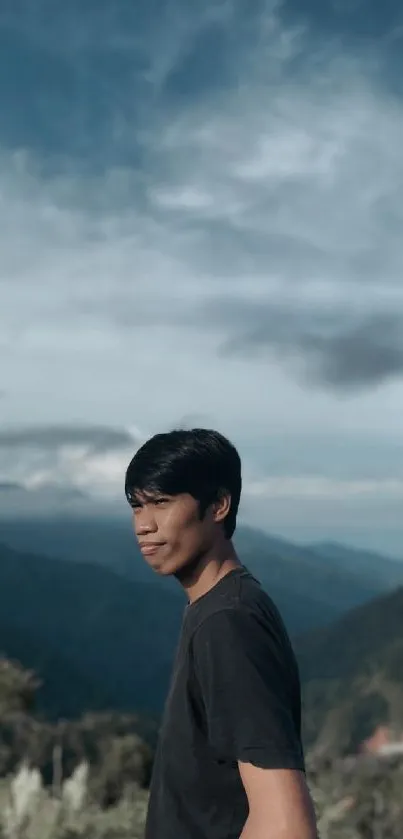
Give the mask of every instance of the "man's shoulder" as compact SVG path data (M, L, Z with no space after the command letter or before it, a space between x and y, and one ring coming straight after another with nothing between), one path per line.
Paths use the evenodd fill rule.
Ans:
M260 582L244 567L240 572L223 580L224 584L198 605L191 615L191 619L189 623L189 635L203 634L234 628L245 629L253 625L259 631L281 634L286 632L282 618L275 603L268 593L263 589Z

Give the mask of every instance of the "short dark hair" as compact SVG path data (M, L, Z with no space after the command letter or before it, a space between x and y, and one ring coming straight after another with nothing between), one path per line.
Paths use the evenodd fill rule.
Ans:
M240 456L234 445L218 431L197 428L187 430L180 429L155 435L139 448L128 466L125 481L125 490L126 498L132 506L142 497L151 497L165 494L173 496L184 493L190 494L199 502L201 519L208 507L226 492L231 496L231 507L223 523L226 537L230 540L235 530L242 485Z

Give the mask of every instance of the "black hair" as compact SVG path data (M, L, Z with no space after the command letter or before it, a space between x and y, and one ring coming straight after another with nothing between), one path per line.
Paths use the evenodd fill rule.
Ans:
M175 496L187 492L199 502L201 519L208 507L227 492L231 497L230 509L223 523L226 537L230 540L235 530L242 485L240 456L234 445L217 431L198 428L186 430L179 429L155 435L139 448L128 466L125 481L125 495L131 507L141 498L151 498L163 495Z

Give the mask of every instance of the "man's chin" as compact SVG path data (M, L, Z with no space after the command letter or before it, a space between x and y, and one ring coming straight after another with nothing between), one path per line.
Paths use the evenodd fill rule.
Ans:
M174 568L171 561L171 564L168 560L160 560L153 563L149 563L152 570L157 574L161 576L168 576L174 573Z
M153 571L160 576L168 576L174 574L174 569L170 568L168 563L162 563L158 566L153 566Z
M174 576L182 583L192 576L197 568L199 560L186 561L182 560L178 557L171 557L160 558L154 557L154 562L148 562L153 571L160 576Z

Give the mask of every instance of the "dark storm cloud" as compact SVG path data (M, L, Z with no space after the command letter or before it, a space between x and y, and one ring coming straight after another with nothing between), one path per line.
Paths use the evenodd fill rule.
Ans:
M362 38L385 38L402 25L402 12L400 4L395 0L388 0L381 4L374 0L329 0L325 4L319 0L285 0L281 5L281 13L284 20L299 20L317 28L319 32Z
M306 359L308 364L312 362L313 374L316 379L337 389L350 389L370 387L391 378L403 375L403 342L402 337L403 317L391 316L374 316L365 321L342 328L337 335L318 335L311 333L302 334L300 340L301 353Z
M39 426L27 426L14 429L4 429L0 431L0 449L19 449L25 446L38 448L47 451L53 450L65 445L87 445L95 452L102 453L114 448L124 447L133 444L133 437L126 431L102 426L80 425L43 425Z
M208 317L221 322L228 332L228 336L221 345L221 354L248 357L266 352L290 362L309 382L336 390L345 391L368 388L403 374L403 312L388 313L362 314L345 310L308 311L307 306L288 308L264 302L253 304L248 300L233 302L221 301L209 305Z
M142 127L151 105L173 105L187 96L201 95L227 80L226 58L228 47L224 26L233 9L231 3L208 0L198 5L181 0L121 0L116 4L102 0L84 3L78 0L55 4L50 0L37 0L34 10L31 0L5 1L0 11L0 73L4 78L12 76L13 83L2 86L3 116L0 128L0 142L8 148L28 148L41 158L46 171L59 171L69 157L74 159L76 172L81 164L84 172L102 170L104 166L129 166L142 171L146 167L147 149L135 129ZM213 53L216 57L215 62L206 57Z
M231 88L240 71L245 50L253 53L264 38L265 22L274 8L291 29L302 22L319 42L324 33L332 39L337 32L355 41L359 51L376 36L385 66L391 66L395 78L401 76L402 62L401 42L392 37L402 20L398 3L380 4L373 0L364 4L335 3L263 0L205 0L200 4L177 0L121 0L116 4L101 0L83 3L78 0L55 4L50 0L3 0L0 11L0 77L13 79L1 87L3 109L0 130L0 139L3 147L29 149L40 158L46 171L60 171L69 159L75 160L75 171L102 171L105 166L128 166L143 173L150 165L146 126L166 109L174 111L196 101L201 102ZM289 73L301 68L289 65Z

